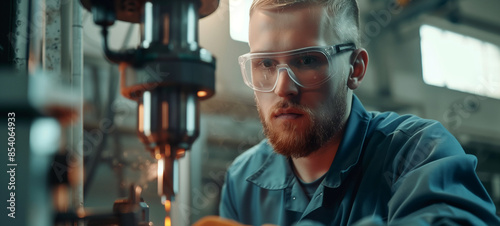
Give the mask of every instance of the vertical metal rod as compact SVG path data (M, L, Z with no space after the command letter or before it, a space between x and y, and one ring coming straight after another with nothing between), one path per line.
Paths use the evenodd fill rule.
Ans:
M43 56L42 46L44 30L44 19L45 15L43 12L45 5L45 0L35 0L30 2L30 4L28 11L32 11L28 13L29 17L24 18L29 18L27 31L27 35L29 48L27 58L27 69L30 74L35 74L36 71L42 68ZM23 2L28 2L30 1L20 1ZM20 12L20 17L22 14Z
M169 25L170 40L169 44L171 49L184 50L188 50L195 51L198 47L198 36L197 38L198 22L199 16L197 10L196 1L190 0L184 1L170 1L169 14L170 12L170 27Z
M73 2L72 9L72 69L72 76L71 85L72 89L80 90L80 100L75 104L74 108L79 116L78 121L74 122L72 126L72 135L71 137L73 150L77 153L74 153L77 158L77 166L80 167L77 172L77 177L73 204L76 209L83 209L84 205L83 188L84 173L83 168L83 146L76 146L82 144L83 145L83 120L83 79L83 41L82 10L80 4Z
M190 166L191 156L190 158L191 152L186 150L185 156L179 159L178 158L179 169L178 173L179 181L179 190L176 196L175 202L173 203L171 213L175 216L172 220L173 225L186 226L191 225L190 220L191 199L190 195L191 191L191 173Z
M45 32L43 49L44 53L43 67L44 71L59 77L61 73L61 19L60 4L60 0L47 0L45 7Z
M30 35L38 35L36 34L30 34L30 29L36 28L37 23L32 22L30 11L30 6L29 1L12 1L16 6L17 9L14 23L14 28L9 38L10 39L10 43L14 49L14 56L13 63L17 70L22 71L26 71L27 67L28 55L29 49ZM37 40L36 38L32 40Z
M144 48L148 48L152 45L157 45L159 46L168 44L170 50L183 52L190 51L195 51L199 48L198 41L198 21L199 17L198 12L197 1L192 0L174 1L168 1L154 0L145 4L145 14L142 19L143 29L142 43Z

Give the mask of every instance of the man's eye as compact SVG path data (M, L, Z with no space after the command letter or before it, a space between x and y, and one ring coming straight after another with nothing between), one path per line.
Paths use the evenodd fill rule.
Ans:
M262 67L269 68L267 67L271 67L273 66L273 62L271 60L268 59L260 61L259 65Z
M310 56L304 56L299 59L299 64L302 65L308 65L315 64L318 60L317 61L316 57Z

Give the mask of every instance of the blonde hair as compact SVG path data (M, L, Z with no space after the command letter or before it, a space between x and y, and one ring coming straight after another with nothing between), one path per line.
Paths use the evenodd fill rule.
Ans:
M250 10L250 18L252 13L256 8L267 9L285 9L289 7L304 5L315 5L325 6L327 10L330 23L333 29L343 43L352 42L359 48L360 46L359 21L359 8L356 0L253 0ZM331 43L331 45L339 43Z

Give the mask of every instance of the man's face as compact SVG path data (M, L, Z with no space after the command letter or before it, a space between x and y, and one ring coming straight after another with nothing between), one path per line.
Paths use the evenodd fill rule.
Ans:
M285 156L297 158L307 156L328 142L335 134L339 134L347 119L350 108L346 106L350 101L346 81L348 62L346 57L334 70L335 76L322 85L312 88L303 88L294 83L290 78L286 70L281 70L276 87L272 92L261 92L255 91L255 97L261 121L264 127L264 131L275 151ZM326 13L323 7L319 6L288 8L284 10L265 10L257 8L253 11L250 19L249 42L251 53L284 51L312 46L325 46L335 44L340 44L327 20Z

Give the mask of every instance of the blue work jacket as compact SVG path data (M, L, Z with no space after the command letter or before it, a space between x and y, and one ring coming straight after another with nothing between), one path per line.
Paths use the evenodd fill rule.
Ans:
M401 116L392 112L382 113L366 111L357 97L353 96L352 107L343 138L333 162L327 173L311 199L306 195L293 171L287 158L274 152L271 146L264 140L235 159L228 169L220 203L220 216L250 225L274 224L279 225L421 225L470 225L500 225L500 220L495 214L495 207L475 172L477 160L475 156L466 154L456 139L437 121L422 119L412 115Z

